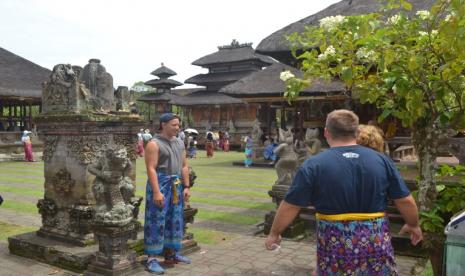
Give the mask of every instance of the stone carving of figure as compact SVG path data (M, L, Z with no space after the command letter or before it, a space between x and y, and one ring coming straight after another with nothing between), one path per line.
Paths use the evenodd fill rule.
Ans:
M134 186L129 174L132 169L132 164L127 155L127 150L123 147L110 147L105 151L105 156L101 158L97 164L90 165L88 169L90 173L94 174L96 177L94 181L92 189L96 200L96 204L95 223L105 225L116 225L120 226L129 223L133 217L134 206L130 203L134 192Z
M309 147L310 155L315 155L319 153L321 151L322 143L319 139L319 132L318 128L307 128L306 132L305 141L306 145Z
M43 104L46 112L48 111L48 107L55 106L60 106L63 110L68 104L68 100L70 92L75 84L75 79L76 79L74 71L72 69L71 65L67 64L59 64L54 66L49 82L45 83L44 87L43 98ZM51 108L51 110L57 110L57 108Z
M286 131L279 129L280 140L282 143L273 151L279 156L279 160L276 163L275 168L277 172L278 178L275 185L290 185L298 165L298 156L294 150L293 141L293 135L290 130Z
M233 121L231 120L229 120L229 124L228 128L230 133L235 133L237 130L235 126Z
M261 129L260 125L261 125L257 118L255 119L253 123L252 130L252 138L254 142L255 147L256 146L260 145L261 141L261 138L263 134L263 132Z
M105 67L101 65L99 59L90 59L88 64L84 67L80 76L80 79L84 82L90 93L91 104L94 110L102 112L107 112L114 109L114 96L113 79L111 75L107 73Z
M305 139L304 141L298 140L297 139L294 145L295 149L295 150L298 156L299 164L300 165L309 157L318 153L321 151L321 142L318 138L319 136L319 132L318 128L307 128L306 132Z
M51 111L70 112L68 111L77 112L87 109L87 103L89 99L89 91L86 89L84 84L80 82L78 77L81 69L79 66L72 66L68 64L59 64L54 66L49 82L44 83L43 88L43 99L42 106L45 113Z

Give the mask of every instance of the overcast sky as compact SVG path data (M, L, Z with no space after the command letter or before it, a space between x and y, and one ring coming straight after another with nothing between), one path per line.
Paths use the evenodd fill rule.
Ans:
M145 81L155 78L149 74L162 63L179 74L171 78L181 82L194 75L207 72L200 67L191 65L194 60L217 51L217 46L229 44L235 39L242 43L252 42L254 49L260 41L275 31L321 10L340 0L229 0L164 0L115 0L109 1L93 0L66 1L62 0L0 0L0 47L12 52L44 67L51 69L55 64L62 63L84 66L90 58L98 58L113 77L115 87L122 85L131 87L135 81Z

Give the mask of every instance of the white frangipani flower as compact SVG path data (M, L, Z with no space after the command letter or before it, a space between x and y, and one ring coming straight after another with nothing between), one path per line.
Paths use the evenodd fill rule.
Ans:
M280 77L281 80L285 82L286 81L290 79L295 77L295 75L293 74L288 70L281 72Z
M416 12L416 15L422 19L422 20L426 20L429 19L430 15L430 12L426 10L420 10Z
M398 14L397 14L393 16L388 19L387 22L390 25L397 25L399 22L401 18L402 17Z
M361 48L357 50L356 55L358 59L368 61L376 61L377 55L376 57L376 53L372 50L369 50L365 47L361 47Z
M318 60L326 60L328 57L333 56L337 53L336 52L335 48L331 45L326 48L325 52L319 55L318 56Z
M448 14L445 19L446 22L449 22L455 14L451 13L452 14Z
M322 28L327 31L331 31L332 30L339 25L345 21L345 17L340 15L335 15L337 16L332 16L326 17L320 20L320 28Z

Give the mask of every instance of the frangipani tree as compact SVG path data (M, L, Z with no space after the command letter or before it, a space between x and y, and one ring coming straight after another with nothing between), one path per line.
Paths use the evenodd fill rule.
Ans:
M299 79L288 72L283 72L281 77L287 84L286 96L290 101L298 96L300 90L309 85L314 78L339 79L343 81L352 97L362 102L375 104L382 112L380 120L392 115L399 119L405 127L410 127L412 131L412 141L419 155L420 177L418 185L418 199L421 211L427 211L432 208L437 194L434 177L440 134L446 128L465 129L465 76L465 0L439 0L429 11L421 10L409 17L406 11L413 7L405 0L389 1L388 9L381 13L353 16L335 16L322 19L319 26L308 26L303 34L292 34L288 39L294 49L304 49L303 53L296 56L300 63L305 78ZM396 14L390 8L403 8Z

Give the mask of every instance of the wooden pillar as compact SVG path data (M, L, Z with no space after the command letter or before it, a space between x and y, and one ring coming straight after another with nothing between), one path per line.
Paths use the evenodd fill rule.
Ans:
M29 128L32 129L32 104L33 103L29 102L29 114L28 116Z

